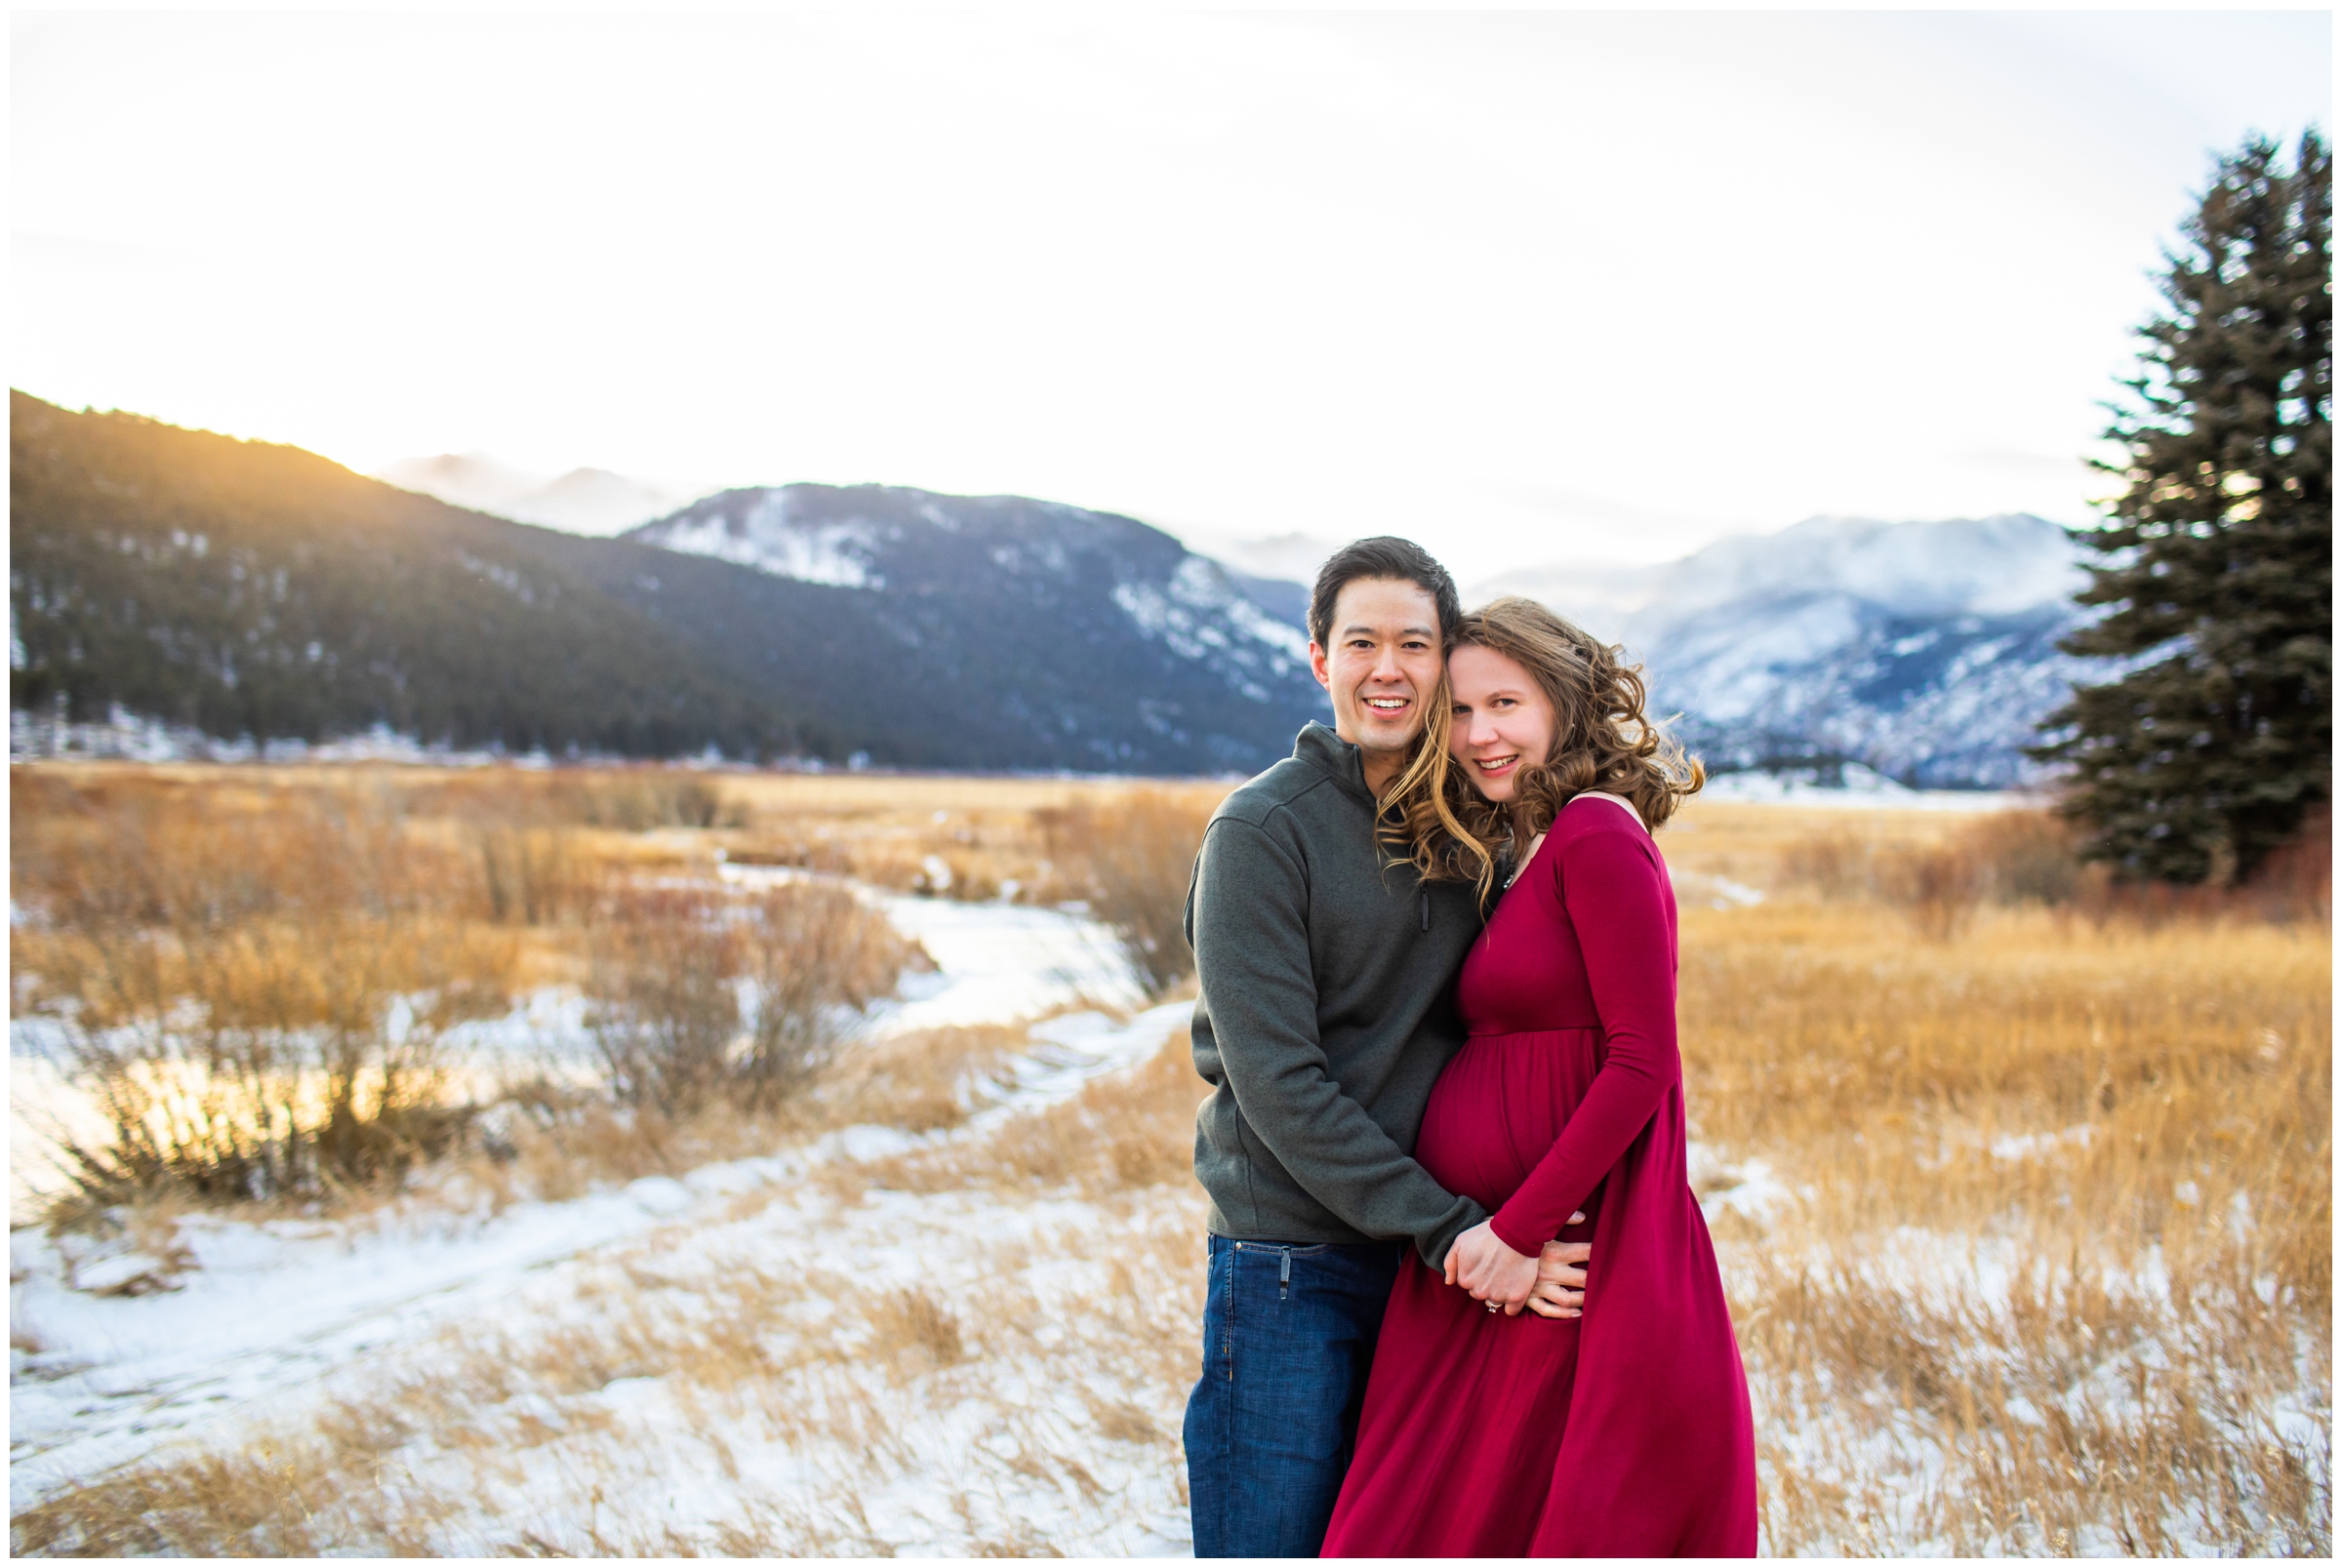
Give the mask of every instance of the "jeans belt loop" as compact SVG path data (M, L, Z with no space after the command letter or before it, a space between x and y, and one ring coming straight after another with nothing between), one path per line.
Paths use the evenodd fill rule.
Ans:
M1280 1268L1279 1272L1280 1300L1287 1299L1291 1274L1291 1248L1280 1248Z

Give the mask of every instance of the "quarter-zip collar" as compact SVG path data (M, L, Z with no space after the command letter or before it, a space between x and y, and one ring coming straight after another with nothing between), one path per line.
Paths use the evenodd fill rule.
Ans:
M1332 728L1312 720L1298 733L1293 754L1294 758L1329 775L1349 793L1372 810L1378 805L1364 780L1362 751L1357 745L1343 739Z

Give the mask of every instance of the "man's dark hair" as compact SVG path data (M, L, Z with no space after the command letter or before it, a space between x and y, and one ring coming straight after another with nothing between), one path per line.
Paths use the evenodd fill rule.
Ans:
M1443 648L1453 637L1461 618L1459 594L1450 574L1419 545L1405 539L1385 536L1356 540L1338 550L1321 566L1313 586L1308 612L1309 634L1321 648L1329 648L1336 600L1342 587L1355 579L1410 582L1433 595Z

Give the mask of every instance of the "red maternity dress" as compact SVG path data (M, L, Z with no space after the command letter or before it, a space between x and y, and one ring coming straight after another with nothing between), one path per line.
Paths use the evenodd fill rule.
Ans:
M1416 1157L1441 1183L1491 1209L1496 1235L1524 1255L1555 1237L1594 1244L1584 1315L1576 1321L1493 1313L1411 1257L1393 1287L1369 1378L1353 1455L1323 1547L1325 1556L1516 1556L1754 1555L1758 1523L1748 1389L1709 1234L1687 1181L1685 1116L1675 1024L1676 909L1662 859L1636 817L1614 798L1581 796L1566 805L1464 963L1458 999L1471 1038L1434 1086Z

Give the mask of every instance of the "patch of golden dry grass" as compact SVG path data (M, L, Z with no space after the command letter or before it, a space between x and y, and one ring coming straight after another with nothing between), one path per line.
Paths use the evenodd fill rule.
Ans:
M1199 824L1232 785L1190 781L1034 781L962 778L756 775L728 777L723 786L740 805L743 825L721 838L728 857L745 864L776 864L832 871L898 892L935 892L931 859L947 869L950 897L986 900L1011 889L1022 901L1047 904L1096 897L1088 862L1098 849L1098 832L1170 817Z
M1716 1226L1760 1411L1768 1548L1783 1552L2184 1550L2323 1553L2330 1542L2330 929L2231 921L2098 926L2041 909L1984 909L1964 935L1927 943L1878 905L1780 903L1728 914L1693 909L1684 918L1680 1005L1689 1101L1700 1138L1728 1159L1763 1158L1797 1190L1761 1220L1727 1212Z
M982 1189L1005 1195L1064 1194L1097 1196L1151 1187L1191 1186L1194 1112L1206 1090L1194 1071L1185 1030L1138 1067L1095 1081L1070 1100L1011 1121L986 1140L949 1145L874 1163L865 1169L873 1184L920 1194Z

